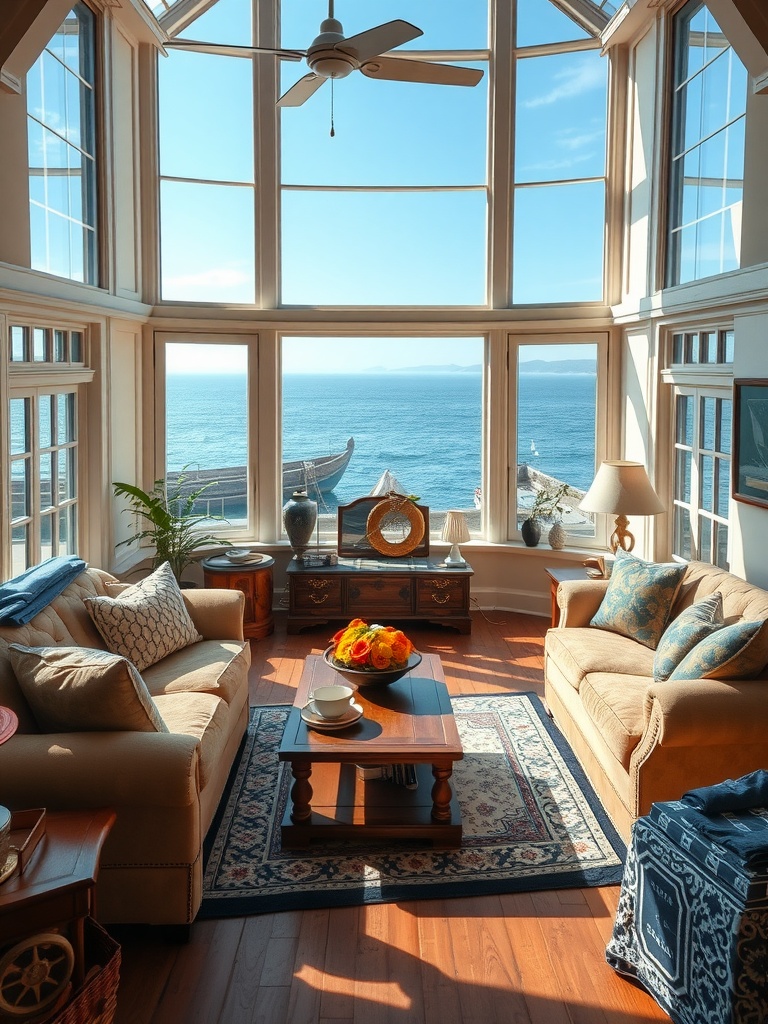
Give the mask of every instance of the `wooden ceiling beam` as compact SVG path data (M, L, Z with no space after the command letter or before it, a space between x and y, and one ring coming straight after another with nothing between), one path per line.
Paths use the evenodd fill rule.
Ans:
M755 93L768 93L768 8L763 0L707 0L708 8L751 76Z
M16 0L8 11L4 9L0 21L0 88L10 92L20 93L24 76L52 37L72 7L72 0Z

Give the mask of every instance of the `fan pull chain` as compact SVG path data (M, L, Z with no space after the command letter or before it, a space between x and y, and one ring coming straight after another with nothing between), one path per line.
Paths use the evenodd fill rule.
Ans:
M330 114L331 118L330 129L330 137L335 137L334 116L334 80L332 77L330 80L331 94L331 98L330 103L331 107Z

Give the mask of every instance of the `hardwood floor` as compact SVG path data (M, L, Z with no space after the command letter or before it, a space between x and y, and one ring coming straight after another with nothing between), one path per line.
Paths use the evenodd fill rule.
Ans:
M174 944L159 930L148 928L111 928L122 947L123 957L116 1024L400 1024L632 1024L670 1020L643 990L613 973L604 960L619 889L611 887L294 912L195 923L188 944ZM440 655L451 694L543 691L543 638L548 622L542 618L502 612L474 613L470 637L437 627L408 625L408 632L420 650ZM298 636L286 636L284 614L277 613L275 636L252 644L251 700L254 704L291 703L306 654L322 652L332 629L320 627Z

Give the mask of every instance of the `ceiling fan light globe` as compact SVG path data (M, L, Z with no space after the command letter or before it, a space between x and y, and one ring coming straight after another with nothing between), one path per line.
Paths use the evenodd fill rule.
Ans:
M324 78L338 79L347 77L356 67L348 60L336 55L314 58L308 62L310 67L314 73Z

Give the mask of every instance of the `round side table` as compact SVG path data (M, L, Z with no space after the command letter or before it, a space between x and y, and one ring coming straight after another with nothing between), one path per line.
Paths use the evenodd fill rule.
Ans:
M205 588L240 590L245 595L244 628L245 639L254 640L264 638L274 632L274 622L272 610L273 590L273 571L274 559L267 556L256 562L234 564L224 555L216 555L202 561Z

